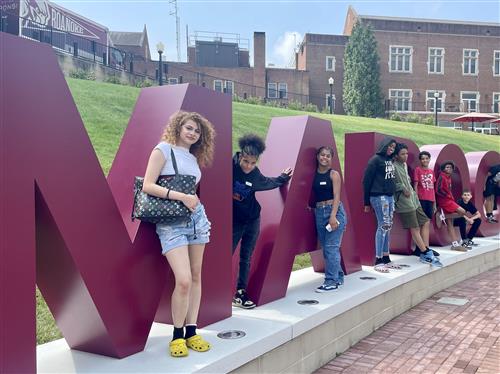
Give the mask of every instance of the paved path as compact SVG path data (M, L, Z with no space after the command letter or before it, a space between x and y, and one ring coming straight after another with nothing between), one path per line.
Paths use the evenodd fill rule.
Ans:
M464 281L438 293L388 323L318 370L316 374L339 373L483 373L500 374L500 267ZM468 303L461 306L436 303L442 297L469 299Z

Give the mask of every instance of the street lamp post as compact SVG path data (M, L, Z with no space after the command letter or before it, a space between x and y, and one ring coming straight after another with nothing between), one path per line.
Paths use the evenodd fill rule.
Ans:
M158 75L159 85L161 86L163 85L162 72L162 55L164 51L164 46L162 42L159 42L156 46L158 54L159 54L159 62Z
M334 79L335 78L331 77L328 80L328 81L330 88L330 107L330 114L333 114L333 89Z
M438 105L439 93L440 92L436 91L434 93L434 97L435 103L434 101L435 111L435 125L437 128L438 124Z

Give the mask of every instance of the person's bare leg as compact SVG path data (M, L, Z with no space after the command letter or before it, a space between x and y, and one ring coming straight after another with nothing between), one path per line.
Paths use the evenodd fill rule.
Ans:
M424 242L426 247L429 247L429 237L430 225L430 221L425 222L420 228L420 234Z
M165 256L174 274L175 280L175 287L171 299L172 316L174 327L183 327L185 322L189 304L189 297L192 284L190 262L187 245L170 250Z
M486 213L486 214L490 214L493 212L494 200L495 195L491 195L487 197L486 197L484 201L484 206Z
M198 316L201 298L202 289L201 276L202 269L203 257L205 246L204 244L200 245L189 245L189 254L192 282L189 298L189 306L187 311L186 320L186 324L196 324Z
M427 251L426 250L426 246L424 241L420 233L420 227L415 227L417 228L410 228L410 233L411 231L412 238L419 249L423 252Z
M452 242L453 242L457 241L458 242L455 231L453 224L453 218L446 218L447 230L450 238Z

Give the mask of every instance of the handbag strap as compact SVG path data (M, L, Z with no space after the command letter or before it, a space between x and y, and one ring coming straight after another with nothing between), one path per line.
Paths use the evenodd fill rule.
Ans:
M176 175L178 174L178 170L176 160L173 149L173 147L171 147L171 155L173 167Z

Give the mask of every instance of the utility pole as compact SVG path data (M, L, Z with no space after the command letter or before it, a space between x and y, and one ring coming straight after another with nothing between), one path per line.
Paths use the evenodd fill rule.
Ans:
M171 15L175 17L176 23L176 37L177 57L177 61L179 62L181 61L181 57L180 36L180 18L178 15L178 13L177 0L169 0L169 4L173 4L173 8L170 12L169 15Z

